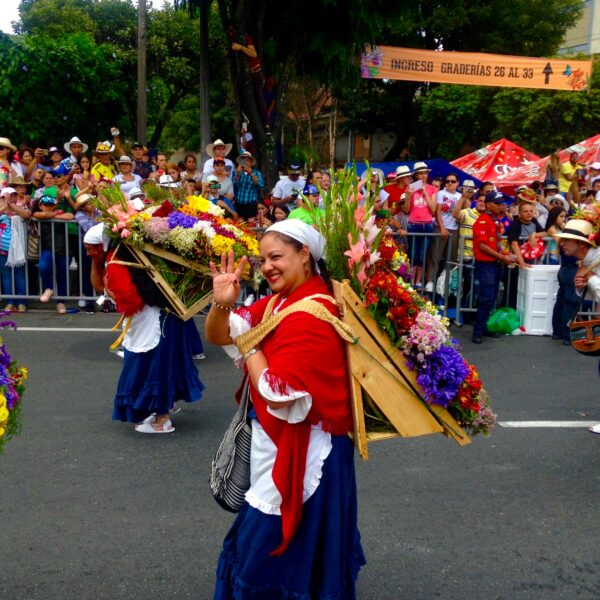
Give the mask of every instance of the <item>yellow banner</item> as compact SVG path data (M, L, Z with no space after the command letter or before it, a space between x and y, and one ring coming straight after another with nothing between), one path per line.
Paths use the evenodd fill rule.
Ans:
M587 91L591 83L592 61L580 61L557 59L537 58L477 53L435 51L383 46L367 47L362 56L361 65L361 74L363 78L389 79L473 85L533 88L572 91Z

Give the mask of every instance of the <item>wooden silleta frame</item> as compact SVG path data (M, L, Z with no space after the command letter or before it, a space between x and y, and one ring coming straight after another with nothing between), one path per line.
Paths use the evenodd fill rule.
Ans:
M408 368L404 355L391 342L366 309L347 281L341 282L333 281L334 294L341 311L341 319L352 327L358 338L358 344L347 344L347 349L354 424L354 444L363 459L368 459L368 442L395 437L412 437L437 433L442 433L452 438L460 445L470 444L471 440L444 407L427 404L423 399L414 371ZM365 421L363 394L367 394L369 398L386 417L396 431L387 433L368 431Z

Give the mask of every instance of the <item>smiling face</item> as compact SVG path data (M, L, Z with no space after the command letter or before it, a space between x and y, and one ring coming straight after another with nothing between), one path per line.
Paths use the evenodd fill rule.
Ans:
M272 232L264 235L260 242L260 263L261 271L274 293L281 293L284 297L288 295L309 279L312 273L311 268L310 254L307 246L303 246L299 249L291 238Z

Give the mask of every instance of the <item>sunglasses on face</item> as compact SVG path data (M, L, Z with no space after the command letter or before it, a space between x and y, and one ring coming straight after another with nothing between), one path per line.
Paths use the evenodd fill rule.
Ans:
M445 183L457 183L459 182L455 179L449 180L451 179L447 179L446 178Z

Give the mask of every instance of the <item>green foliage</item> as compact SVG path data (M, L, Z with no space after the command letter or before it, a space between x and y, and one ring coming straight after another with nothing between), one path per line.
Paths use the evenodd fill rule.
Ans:
M0 48L8 60L3 62L4 72L0 87L0 101L4 107L0 114L0 129L16 141L45 142L57 143L75 134L87 140L101 139L115 119L115 115L126 115L125 100L128 90L126 86L120 83L120 65L108 47L98 47L88 33L62 35L60 46L50 37L34 35L25 37L20 44L13 43L7 36L0 36ZM123 126L130 124L123 118Z
M596 134L600 115L600 64L595 63L593 68L591 93L553 91L511 88L496 88L472 86L440 85L418 100L420 111L418 126L417 153L422 156L438 155L450 158L458 156L462 147L468 145L479 147L503 137L507 138L542 156L558 147L562 148Z

